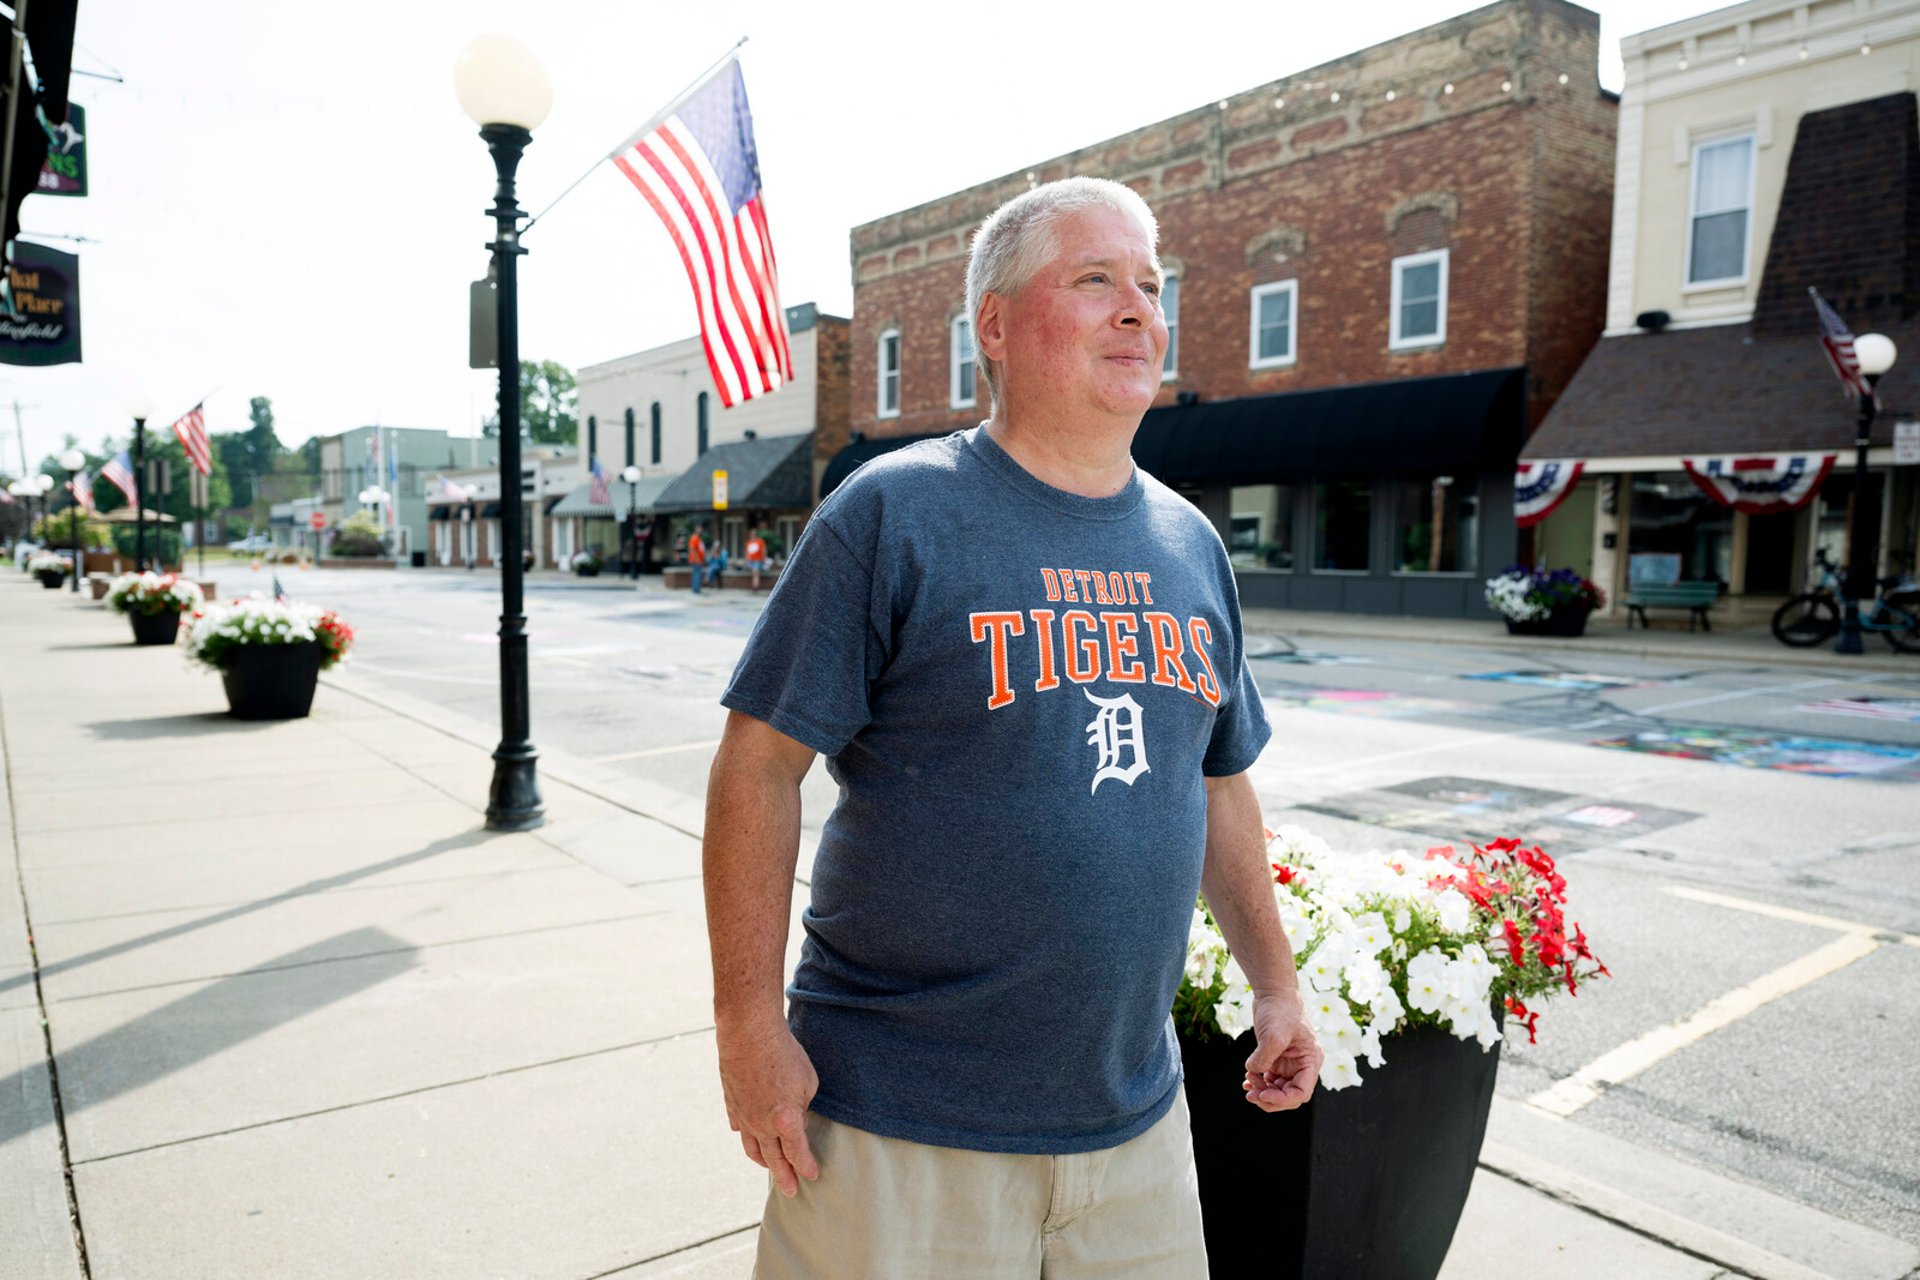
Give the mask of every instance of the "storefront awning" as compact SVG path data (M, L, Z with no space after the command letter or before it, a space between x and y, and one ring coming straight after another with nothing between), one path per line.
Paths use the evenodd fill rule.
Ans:
M626 482L615 479L608 481L609 503L592 502L591 481L578 485L553 505L549 514L564 518L624 519L630 504L643 516L651 513L655 501L673 478L668 476L642 477L630 489Z
M735 510L757 509L802 510L812 506L812 434L742 440L714 446L684 473L672 481L653 504L655 513L709 512L713 510L713 471L727 472L728 508Z
M1253 484L1277 481L1503 471L1512 464L1524 433L1525 369L1507 369L1311 390L1155 409L1148 412L1134 440L1133 457L1142 468L1167 484Z
M1522 460L1584 459L1588 472L1624 470L1682 470L1682 457L1776 455L1843 450L1853 446L1857 411L1844 397L1819 343L1810 303L1805 336L1754 337L1744 324L1606 338L1597 345L1522 451ZM1895 364L1878 388L1885 408L1877 417L1872 436L1875 446L1891 446L1893 421L1920 402L1920 371L1912 361ZM1920 323L1878 326L1903 353L1920 349Z

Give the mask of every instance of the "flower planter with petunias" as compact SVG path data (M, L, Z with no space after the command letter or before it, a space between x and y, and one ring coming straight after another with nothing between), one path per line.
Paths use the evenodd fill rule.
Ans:
M195 614L187 628L187 657L221 674L231 713L238 719L259 720L295 719L309 715L319 673L347 659L355 634L335 613L310 605L278 601L257 595L230 603L209 605Z
M106 598L108 607L128 617L136 645L172 645L179 633L181 615L200 608L205 601L199 586L172 574L157 574L150 572L121 574L109 586Z
M35 576L45 589L58 589L64 584L66 576L71 570L71 564L63 557L45 552L36 552L30 555L26 563L26 571Z
M1248 1259L1262 1259L1261 1275L1379 1280L1436 1276L1445 1258L1472 1182L1492 1100L1499 1046L1507 1028L1524 1028L1533 1040L1542 999L1607 973L1565 911L1566 883L1547 854L1505 839L1464 854L1449 846L1411 853L1339 854L1299 827L1269 834L1277 904L1294 954L1309 1020L1326 1059L1313 1097L1297 1110L1270 1114L1250 1106L1237 1086L1253 1048L1253 992L1203 904L1195 912L1186 970L1172 1013L1182 1052L1208 1253L1216 1274L1240 1274Z
M1549 570L1516 565L1485 581L1485 599L1490 609L1504 617L1509 634L1572 637L1583 635L1588 616L1606 605L1605 591L1571 568Z

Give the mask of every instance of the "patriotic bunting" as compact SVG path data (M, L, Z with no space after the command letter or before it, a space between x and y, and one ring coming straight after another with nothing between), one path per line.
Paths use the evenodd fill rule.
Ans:
M1749 514L1767 514L1799 509L1812 499L1837 460L1834 452L1750 457L1683 457L1682 465L1698 486L1718 503Z
M1526 527L1541 522L1568 497L1585 467L1582 461L1557 460L1518 463L1515 477L1515 517L1517 526Z

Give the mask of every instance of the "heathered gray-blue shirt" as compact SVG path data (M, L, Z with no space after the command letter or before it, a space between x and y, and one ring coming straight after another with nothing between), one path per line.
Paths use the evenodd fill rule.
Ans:
M815 512L768 601L722 701L823 753L841 794L820 838L800 962L789 990L790 1024L821 1078L813 1108L830 1119L888 1137L983 1151L1058 1154L1114 1147L1147 1129L1171 1107L1181 1070L1170 1018L1205 851L1205 777L1239 774L1253 764L1271 731L1245 664L1236 587L1220 538L1189 502L1139 471L1117 496L1093 500L1044 485L978 428L901 449L863 466Z

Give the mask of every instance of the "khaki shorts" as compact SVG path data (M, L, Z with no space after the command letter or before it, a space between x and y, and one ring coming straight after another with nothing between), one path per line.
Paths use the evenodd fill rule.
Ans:
M791 1200L769 1187L753 1280L1205 1280L1208 1276L1186 1102L1179 1093L1170 1112L1144 1133L1115 1148L1061 1156L1002 1154L938 1147L882 1137L808 1113L805 1129L821 1173Z

